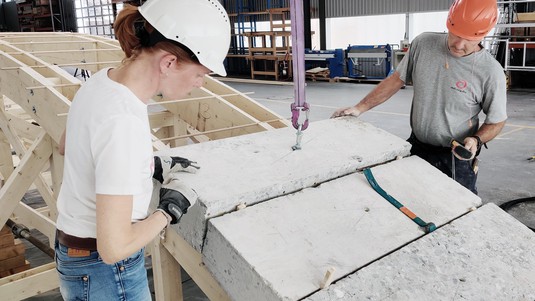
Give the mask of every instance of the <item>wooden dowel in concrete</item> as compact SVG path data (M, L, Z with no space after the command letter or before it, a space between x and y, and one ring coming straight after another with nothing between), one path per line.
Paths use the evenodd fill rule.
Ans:
M320 283L320 288L323 289L327 287L333 282L334 278L334 273L336 269L334 267L330 267L326 272L323 280L321 284Z

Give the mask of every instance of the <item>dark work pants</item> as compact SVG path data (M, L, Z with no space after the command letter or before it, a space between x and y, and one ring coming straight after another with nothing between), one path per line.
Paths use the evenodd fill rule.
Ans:
M464 161L453 157L451 152L451 148L434 146L420 142L412 133L407 141L412 144L411 151L411 155L416 155L423 159L450 177L452 177L452 157L455 159L455 180L463 186L477 195L476 183L477 175L473 169L473 160Z

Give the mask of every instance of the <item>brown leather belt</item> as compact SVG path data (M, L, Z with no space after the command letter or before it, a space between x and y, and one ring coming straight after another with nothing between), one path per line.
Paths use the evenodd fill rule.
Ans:
M81 238L67 234L62 231L58 229L56 232L56 236L59 242L60 243L65 246L76 249L82 250L97 251L97 245L96 238Z

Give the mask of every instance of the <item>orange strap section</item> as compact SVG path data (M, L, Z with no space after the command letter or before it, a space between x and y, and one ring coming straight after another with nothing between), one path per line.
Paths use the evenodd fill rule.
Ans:
M417 216L411 211L407 208L405 207L401 207L400 210L401 211L407 216L412 219L415 219Z

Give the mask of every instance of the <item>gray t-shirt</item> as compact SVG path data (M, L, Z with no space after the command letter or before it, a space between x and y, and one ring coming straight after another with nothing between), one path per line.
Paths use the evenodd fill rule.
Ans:
M507 119L506 108L506 82L503 69L493 56L485 50L478 51L467 56L458 58L451 55L447 47L447 33L423 33L415 38L411 44L409 52L403 59L397 69L403 82L413 84L414 92L411 113L411 123L412 131L420 141L437 146L449 146L453 138L462 142L465 137L475 134L479 126L479 114L482 109L486 116L485 123L490 124L498 123Z

